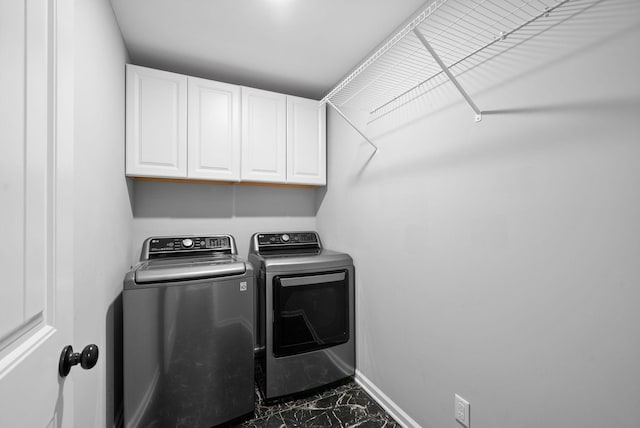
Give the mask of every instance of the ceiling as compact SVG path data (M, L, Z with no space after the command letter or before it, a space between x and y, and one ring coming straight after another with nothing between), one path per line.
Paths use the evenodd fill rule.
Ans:
M311 98L320 99L381 43L428 3L423 0L111 0L113 8L132 62L136 64L221 81Z

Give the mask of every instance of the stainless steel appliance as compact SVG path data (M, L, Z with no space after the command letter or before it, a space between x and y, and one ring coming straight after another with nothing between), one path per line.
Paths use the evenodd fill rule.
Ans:
M210 427L254 413L254 272L251 265L237 256L235 241L230 234L229 235L153 237L144 242L139 263L125 275L123 297L124 427Z
M263 367L265 376L264 389L265 399L270 400L317 388L353 376L355 371L355 311L354 268L352 258L347 254L324 249L317 232L290 232L286 233L258 233L253 235L250 243L249 260L256 270L257 293L256 306L256 354Z

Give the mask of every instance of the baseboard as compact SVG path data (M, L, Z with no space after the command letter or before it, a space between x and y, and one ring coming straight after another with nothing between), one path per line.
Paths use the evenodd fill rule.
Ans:
M386 395L372 382L358 370L355 371L355 382L359 385L388 413L404 428L421 428L419 424L414 420Z

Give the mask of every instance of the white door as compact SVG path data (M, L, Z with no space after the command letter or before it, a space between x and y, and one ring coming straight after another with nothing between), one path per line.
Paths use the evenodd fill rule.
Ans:
M173 177L186 178L187 174L187 76L133 65L127 65L126 86L126 174L130 176L165 177Z
M240 111L241 99L239 86L203 79L188 77L188 178L236 181L240 180L241 130Z
M287 95L287 183L318 185L326 185L326 104L320 105L319 101Z
M242 180L250 181L286 183L286 95L257 89L242 87Z
M0 288L0 427L73 427L73 384L59 377L57 368L60 353L64 345L71 344L73 299L73 218L72 181L73 165L73 59L72 40L73 0L1 0L0 5L0 151L0 221L3 242L0 246L0 270L2 277Z

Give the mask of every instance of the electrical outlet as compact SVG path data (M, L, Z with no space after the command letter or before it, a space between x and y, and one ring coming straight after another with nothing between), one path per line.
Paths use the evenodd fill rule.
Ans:
M454 412L455 418L463 427L470 428L470 406L468 401L456 394L455 393L454 404Z

